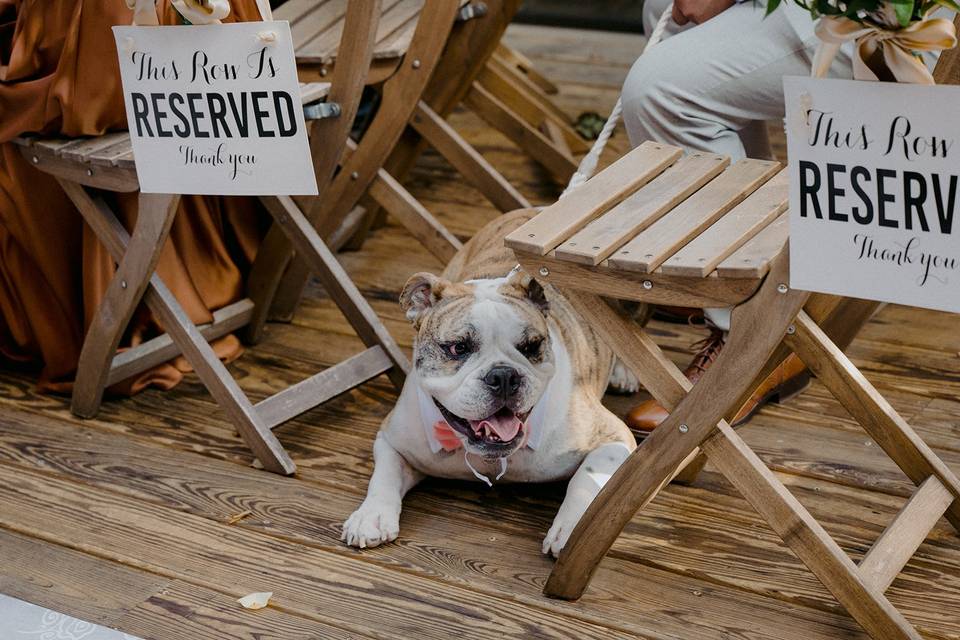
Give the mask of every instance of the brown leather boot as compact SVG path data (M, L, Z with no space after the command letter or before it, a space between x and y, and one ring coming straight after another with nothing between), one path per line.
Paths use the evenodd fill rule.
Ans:
M809 384L810 376L801 360L792 354L774 370L754 392L738 413L733 422L733 426L737 426L747 421L761 406L772 400L781 402L802 391ZM724 345L724 333L717 329L711 329L711 335L691 347L697 350L695 357L684 373L691 382L696 383L706 370L717 358ZM633 408L626 417L626 423L632 429L644 432L650 432L668 417L669 412L652 398Z

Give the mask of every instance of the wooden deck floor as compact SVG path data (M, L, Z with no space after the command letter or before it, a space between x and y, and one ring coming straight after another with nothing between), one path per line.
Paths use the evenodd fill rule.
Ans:
M71 418L64 398L36 394L29 377L0 372L0 592L155 640L292 639L353 637L436 638L640 637L653 639L824 640L867 637L742 499L709 468L694 487L672 486L629 526L602 565L585 597L575 604L548 600L539 593L552 564L538 548L564 493L561 485L511 487L428 481L406 499L399 542L359 553L339 543L339 525L360 501L372 466L371 442L396 393L380 378L278 430L301 470L294 480L251 469L251 456L194 376L170 393L152 391L106 404L98 419L82 422ZM855 560L860 558L903 502L910 484L817 384L790 404L767 408L741 431L746 439ZM851 348L856 363L956 471L960 472L960 339L956 317L890 306L877 315ZM320 290L314 288L292 324L271 326L268 339L231 366L245 389L257 398L360 350L360 344ZM589 37L580 33L513 26L508 38L562 84L561 104L572 112L608 109L641 41L634 36ZM960 540L942 521L889 591L890 598L928 638L960 638ZM403 345L409 346L411 333L394 301L407 275L419 270L439 270L441 266L395 225L379 230L360 252L343 255L343 262ZM425 156L410 184L415 194L458 234L467 236L496 213L433 154ZM457 113L452 121L534 201L546 202L558 194L541 170L469 114ZM658 339L680 363L699 333L686 326L654 324ZM242 611L233 600L251 591L274 591L273 607L257 612ZM610 399L621 411L638 399Z

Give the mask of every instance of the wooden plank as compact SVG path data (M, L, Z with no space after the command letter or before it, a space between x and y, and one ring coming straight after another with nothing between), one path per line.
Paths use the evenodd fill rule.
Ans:
M560 494L539 497L535 488L511 494L511 498L490 504L483 489L466 490L462 485L440 483L415 491L404 503L402 544L390 545L364 555L364 561L471 588L484 598L489 594L517 599L555 614L622 628L640 636L722 640L748 624L757 640L778 640L800 631L809 640L862 637L845 615L804 607L799 598L788 604L722 585L715 574L705 596L701 578L651 568L645 560L661 550L670 551L672 546L656 543L658 534L677 519L697 522L705 512L698 505L711 499L710 488L694 501L671 495L669 508L641 521L603 566L580 607L543 599L540 591L541 579L552 563L538 553L540 540L559 504ZM0 422L0 458L153 503L158 503L221 522L242 509L251 513L232 527L265 533L308 545L341 552L339 524L362 499L363 483L352 482L326 458L319 462L329 482L291 482L236 465L156 446L43 417L8 411ZM752 540L765 532L742 499L724 501L734 514L728 528L717 525L717 513L709 513L705 533L693 527L682 532L693 540ZM346 450L344 439L323 425L322 447L316 451ZM752 566L725 555L713 558L707 548L706 566ZM741 551L743 557L775 557L780 547L772 543L761 548ZM792 558L767 573L768 580L782 580ZM677 614L678 609L703 611L699 619ZM366 466L370 440L355 460ZM810 575L799 566L785 577ZM445 540L443 549L438 551L435 540ZM808 602L818 595L801 594Z
M617 268L645 272L653 272L667 259L738 204L776 173L780 163L758 160L744 159L729 167L720 175L678 205L665 216L640 233L609 258L609 264Z
M117 132L115 133L110 133L95 137L76 140L75 144L69 145L62 148L58 154L66 160L82 162L87 161L91 156L95 156L112 147L125 141L129 144L129 134L126 132Z
M934 475L924 482L891 524L870 549L858 566L859 572L865 581L880 591L886 591L890 585L926 538L930 531L955 498Z
M82 185L118 192L131 192L139 190L139 183L134 167L108 167L96 168L83 164L56 157L52 152L43 150L38 140L34 146L20 148L21 154L38 169L60 178Z
M168 361L180 355L181 350L167 333L120 352L113 358L106 384L107 387L127 379L152 367ZM253 310L253 303L248 299L244 299L217 310L213 312L213 322L196 326L202 337L210 342L242 327L248 322Z
M450 261L462 247L462 243L451 233L416 199L397 181L384 170L380 169L370 186L370 196L405 227L415 238L444 264Z
M313 29L314 33L295 48L295 52L298 62L302 60L307 61L329 63L338 57L338 48L341 44L345 26L345 8L344 13L333 22L320 31ZM396 23L387 23L391 16L393 20L409 11L411 2L420 6L414 7L413 11L419 11L422 6L424 0L383 0L381 7L380 18L374 42L374 51L385 30L390 32L396 27Z
M134 565L157 574L238 597L253 591L273 591L272 604L285 612L327 624L336 621L347 629L365 634L448 640L451 625L478 639L527 638L533 625L543 637L626 638L633 636L568 618L557 618L536 608L496 597L479 598L470 590L397 571L389 571L338 553L323 551L122 496L83 485L77 485L21 468L1 464L0 523L24 533L34 533L65 546L77 546L115 562ZM80 511L91 515L87 518L71 518L70 514ZM269 549L270 561L264 562L264 549Z
M86 161L93 165L104 166L121 166L126 158L133 158L132 143L128 135L125 139L113 145L88 156Z
M625 243L671 211L675 207L722 172L729 163L729 157L694 152L679 159L675 164L617 205L605 212L557 247L555 253L558 259L592 265L599 264Z
M115 626L118 619L154 594L161 592L173 583L170 579L135 570L47 542L5 530L0 530L0 548L2 552L3 569L0 573L0 593L104 626Z
M410 125L419 133L472 184L500 210L506 212L531 206L524 196L491 165L475 148L468 143L441 117L420 100L415 110Z
M305 105L323 99L329 94L331 83L327 82L300 82L301 102Z
M273 428L364 382L385 372L394 365L383 349L377 345L316 374L256 404L255 407L264 423Z
M717 274L724 278L747 278L751 277L760 278L764 276L769 268L770 261L778 254L789 238L789 215L784 213L749 240L742 246L718 264L716 270Z
M550 139L526 121L495 96L479 82L475 82L465 97L464 102L471 110L525 151L536 161L544 166L556 180L565 184L577 169L578 165L574 158L555 145Z
M888 601L883 592L860 575L856 566L823 528L771 472L730 426L721 423L718 427L720 433L703 444L703 448L709 459L755 508L799 557L871 636L879 640L922 640L921 636L894 606Z
M498 45L494 55L502 59L505 63L514 65L524 73L535 84L546 94L553 95L559 93L559 88L551 81L538 72L532 62L526 56L515 49L510 47L501 41Z
M653 179L682 156L683 152L680 148L653 142L644 142L622 158L552 205L544 209L538 216L507 236L506 245L514 250L536 255L545 255L570 236L578 231L599 215L616 205Z
M647 274L616 270L603 265L593 266L558 260L551 256L538 257L517 252L517 259L529 273L536 274L538 280L567 288L573 288L599 295L672 306L685 306L702 308L728 307L742 302L751 296L761 284L761 280L755 279L707 277L698 279L666 275L661 273Z
M704 277L712 272L716 266L742 246L786 210L788 194L788 174L783 170L685 246L664 262L661 268L664 274L693 277Z
M0 531L0 546L4 551L4 569L0 576L0 592L87 621L140 637L168 640L196 640L203 638L230 640L248 640L261 637L279 640L305 640L317 638L358 638L365 637L338 627L296 617L271 607L255 612L243 610L231 596L177 580L172 580L53 544L6 531Z

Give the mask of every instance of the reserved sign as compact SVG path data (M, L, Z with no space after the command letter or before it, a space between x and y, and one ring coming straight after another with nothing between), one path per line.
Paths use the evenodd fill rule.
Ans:
M957 211L960 164L960 121L951 114L955 105L960 104L960 87L936 86L789 77L784 79L790 183L790 258L791 284L794 288L956 312L960 312L960 215Z
M141 190L147 193L234 195L316 195L317 189L304 120L291 36L288 22L250 22L219 25L142 27L113 26L119 57L127 117Z

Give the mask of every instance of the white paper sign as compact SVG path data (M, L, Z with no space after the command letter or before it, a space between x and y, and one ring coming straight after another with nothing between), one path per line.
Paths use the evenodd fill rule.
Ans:
M907 85L903 84L790 77L784 79L790 183L790 260L791 284L794 288L942 310L960 312L960 120L953 113L960 100L960 87Z
M148 193L235 195L316 195L317 187L306 133L290 29L287 22L250 22L219 25L142 27L113 26L118 51L127 117L141 190Z

